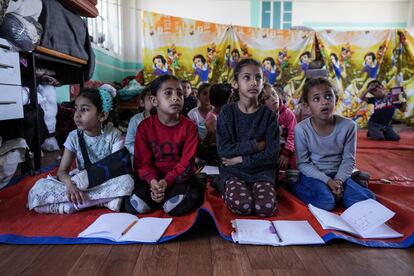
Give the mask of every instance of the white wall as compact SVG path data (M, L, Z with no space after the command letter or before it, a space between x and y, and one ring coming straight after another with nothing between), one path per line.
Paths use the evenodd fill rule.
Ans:
M293 0L293 10L292 25L297 26L309 25L306 23L321 23L319 25L325 24L328 29L331 22L336 26L341 25L336 23L343 23L344 29L357 29L363 26L377 25L381 29L388 25L393 28L392 24L408 22L411 16L409 9L412 1L405 0L399 1L387 0L389 1L374 1L370 0L360 1L339 1L341 0L331 1Z
M246 26L250 26L250 0L138 0L138 8L145 10L159 13L169 15L186 18L222 24L229 24Z

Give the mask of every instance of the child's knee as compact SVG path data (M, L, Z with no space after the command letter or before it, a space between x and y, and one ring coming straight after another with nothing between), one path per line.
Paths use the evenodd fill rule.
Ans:
M230 178L226 183L224 194L224 199L227 206L232 212L238 214L243 215L247 215L251 214L254 208L253 198L251 192L245 184L241 181L235 178Z
M228 208L234 213L241 215L249 215L253 212L254 208L253 198L250 195L249 197L241 198L225 198L225 202Z
M150 206L142 199L135 194L130 195L132 196L128 196L124 198L124 207L127 212L133 214L144 214L150 212L151 210Z
M255 210L256 214L263 217L272 216L274 213L277 207L276 195L276 191L273 184L269 182L258 182L253 185L252 190L255 206Z

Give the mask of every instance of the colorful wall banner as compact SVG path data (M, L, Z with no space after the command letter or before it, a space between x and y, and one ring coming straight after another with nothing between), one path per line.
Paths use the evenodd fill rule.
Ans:
M396 49L396 31L388 30L380 31L353 31L343 32L323 31L316 34L321 52L330 73L330 78L337 88L339 96L336 111L337 113L347 117L354 118L360 126L366 126L370 114L373 112L372 107L359 100L359 96L363 94L366 90L369 82L375 79L380 80L386 87L395 86L395 76L389 76L392 69L393 50Z
M408 97L406 112L396 112L397 119L413 123L414 116L414 28L399 30L359 31L340 32L332 31L279 30L225 25L175 17L149 12L143 12L143 59L145 79L146 83L163 74L172 74L182 79L189 80L194 87L205 82L231 82L233 77L233 69L240 59L251 57L262 63L265 78L270 84L281 84L288 96L288 104L293 110L299 102L305 80L305 75L311 61L315 59L316 48L321 53L321 58L329 72L329 77L338 89L339 97L336 112L342 115L353 119L361 126L365 126L374 108L359 100L359 96L365 91L369 82L374 79L381 81L387 89L399 86L403 87Z

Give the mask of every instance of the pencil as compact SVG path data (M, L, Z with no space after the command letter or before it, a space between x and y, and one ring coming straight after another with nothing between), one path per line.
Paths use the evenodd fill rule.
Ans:
M283 242L283 241L278 232L274 224L271 222L271 223L273 230L277 237L279 242Z
M138 221L139 220L136 220L134 221L128 225L128 226L121 234L122 236L126 234Z

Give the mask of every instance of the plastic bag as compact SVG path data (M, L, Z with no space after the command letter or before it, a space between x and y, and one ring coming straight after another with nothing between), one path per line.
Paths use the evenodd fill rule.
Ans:
M35 20L31 17L23 17L17 14L13 13L9 13L5 15L3 23L0 27L0 36L6 39L15 47L20 51L30 51L34 50L37 45L39 45L42 33L42 26Z

